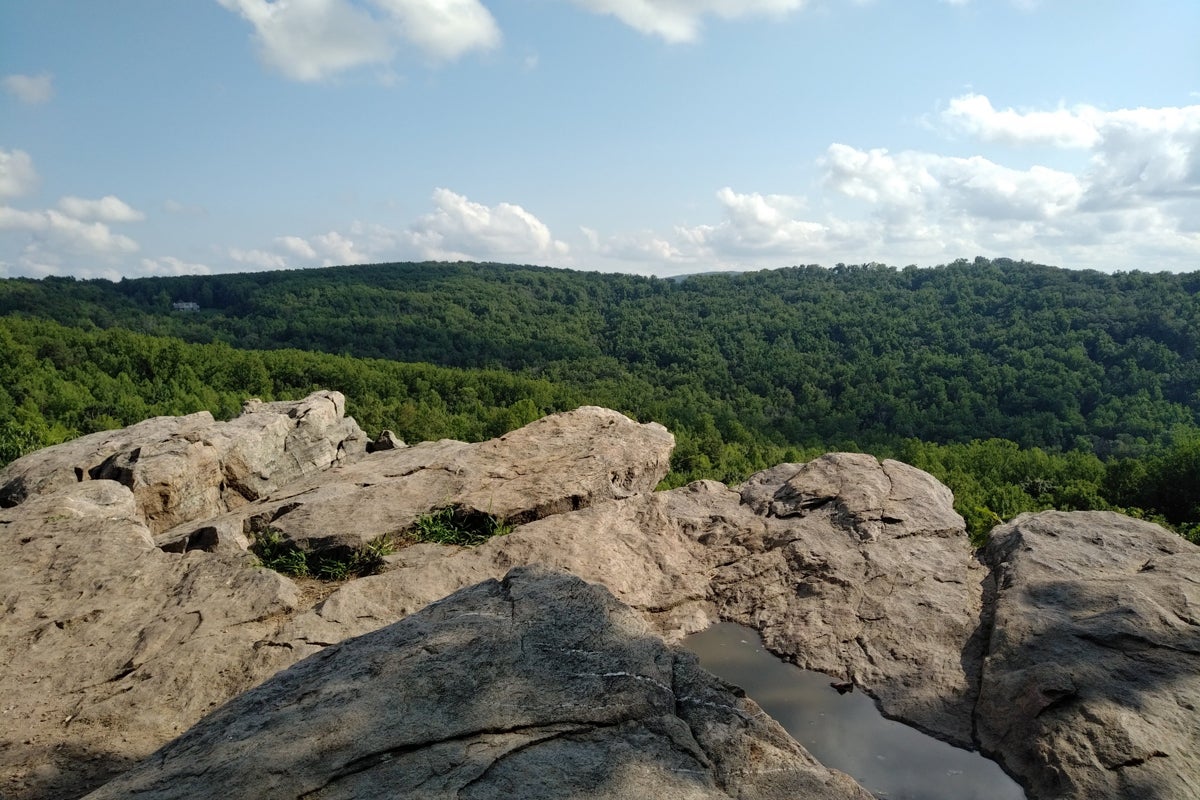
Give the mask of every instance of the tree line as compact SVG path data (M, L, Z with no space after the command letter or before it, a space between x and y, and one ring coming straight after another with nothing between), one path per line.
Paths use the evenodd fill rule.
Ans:
M235 416L245 398L295 399L321 387L345 392L349 411L371 435L386 427L410 442L443 438L477 441L499 435L546 414L588 404L608 405L643 421L660 420L676 433L677 445L664 488L706 477L735 482L776 463L802 461L838 447L789 442L742 419L735 404L686 384L670 390L598 364L585 385L571 385L502 369L454 368L289 349L246 351L222 342L196 344L119 328L73 328L49 320L10 315L0 318L0 465L32 450L86 433L129 425L151 416L209 410L220 419ZM1042 449L999 438L940 443L902 436L860 448L884 457L898 458L930 472L954 489L957 507L978 542L995 523L1021 512L1045 509L1116 509L1170 524L1193 538L1200 530L1200 504L1192 488L1200 483L1200 436L1194 428L1178 428L1167 443L1135 456L1100 456L1091 451Z

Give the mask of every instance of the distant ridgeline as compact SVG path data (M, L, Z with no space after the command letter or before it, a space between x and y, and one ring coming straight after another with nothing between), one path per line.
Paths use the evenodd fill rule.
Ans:
M1172 496L1166 481L1200 482L1200 274L1076 272L999 258L931 267L843 266L697 275L673 280L495 264L390 264L243 274L102 281L8 279L0 289L0 463L32 447L158 414L208 409L229 417L245 396L295 397L315 387L343 390L365 429L391 428L404 438L487 438L540 415L587 402L665 423L679 437L670 484L702 476L736 481L757 468L835 448L891 454L930 471L950 485L976 534L1001 517L1036 508L1141 508L1180 524L1200 521L1199 499Z

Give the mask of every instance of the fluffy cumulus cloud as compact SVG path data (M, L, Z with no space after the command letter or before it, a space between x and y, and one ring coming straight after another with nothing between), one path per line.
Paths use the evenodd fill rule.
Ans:
M54 97L53 76L49 73L42 73L38 75L11 74L4 77L0 83L6 92L25 104L34 105L48 103Z
M285 255L260 249L251 249L231 248L226 252L229 258L242 269L248 268L252 270L271 270L288 268L289 260Z
M18 231L30 234L37 243L39 250L50 244L56 251L79 255L116 255L136 252L139 248L136 242L127 236L115 233L105 223L80 220L56 209L26 211L8 207L0 207L0 231Z
M93 200L70 196L63 197L58 204L59 209L71 217L81 220L96 220L106 222L137 222L145 219L145 214L132 208L123 201L111 194L102 198Z
M644 34L657 36L671 43L689 42L698 39L704 17L714 16L727 19L753 15L781 15L800 9L805 0L572 0L576 5L593 12L611 15L627 25Z
M977 255L1008 256L1067 266L1112 269L1200 270L1200 106L1103 110L1088 105L1041 110L997 109L985 95L971 94L954 99L936 118L941 130L991 147L991 156L953 156L918 150L863 149L840 143L831 144L817 161L823 191L812 203L803 197L721 189L717 194L719 222L678 227L672 231L605 236L585 229L588 253L662 271L698 263L713 267L772 266L790 263L879 260L894 263L932 263ZM1032 147L1069 150L1086 154L1083 166L1071 171L1041 165L1012 166L1003 163L1010 153Z
M0 241L5 246L0 258L16 252L16 262L4 261L5 274L46 275L71 274L83 277L112 277L118 275L117 266L127 257L140 249L138 243L127 235L115 232L109 224L144 220L144 215L115 196L109 195L95 201L71 196L61 198L56 208L19 208L9 205L0 205ZM28 194L38 182L37 174L29 154L19 150L7 151L0 149L0 199L12 199Z
M15 150L7 151L0 148L0 199L4 199L23 196L33 189L37 185L38 177L32 159L29 154L21 150Z
M466 197L444 188L437 188L433 195L435 211L420 218L410 229L406 238L420 252L421 257L430 259L471 260L523 259L553 261L567 254L569 248L566 244L553 238L548 227L535 216L520 206L505 202L490 206L471 201Z
M401 49L411 49L434 61L451 61L470 51L491 48L500 43L500 30L490 12L477 0L262 0L218 0L225 8L237 13L252 25L262 61L291 79L313 82L360 66L389 64Z

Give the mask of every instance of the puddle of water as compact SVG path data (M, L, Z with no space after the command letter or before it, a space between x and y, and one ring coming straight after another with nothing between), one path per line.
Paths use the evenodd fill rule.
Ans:
M857 690L841 696L830 685L832 678L785 663L765 650L756 631L734 623L720 623L685 639L683 645L698 656L703 668L740 687L824 765L847 773L878 797L890 800L1026 800L1023 790L994 762L974 752L959 749L898 722L883 718L871 698Z

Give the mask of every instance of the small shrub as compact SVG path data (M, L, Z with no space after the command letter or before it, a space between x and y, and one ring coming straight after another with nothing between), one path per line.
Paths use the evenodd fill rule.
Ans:
M393 545L387 536L378 537L361 548L346 555L336 555L321 553L307 553L286 540L279 531L268 528L256 534L251 549L264 567L294 577L313 577L325 581L342 581L378 573L384 564L384 557L393 552Z
M468 513L454 507L447 507L433 510L418 517L413 526L408 532L415 541L449 545L476 546L495 536L506 535L512 531L513 525L507 521L489 514Z

